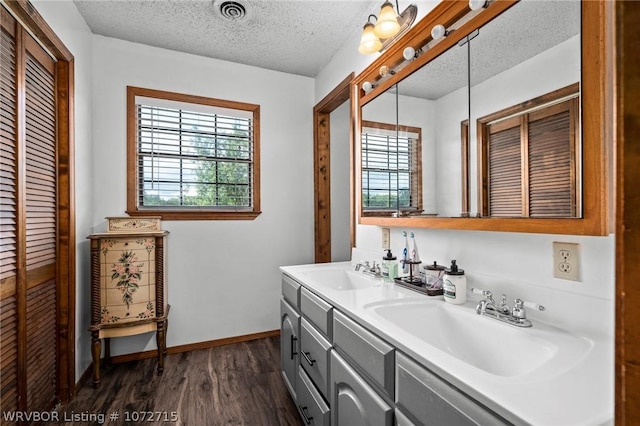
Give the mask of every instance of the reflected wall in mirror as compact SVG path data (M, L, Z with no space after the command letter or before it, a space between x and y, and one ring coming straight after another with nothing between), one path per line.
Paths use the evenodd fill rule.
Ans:
M470 187L478 190L471 193L472 216L517 217L581 217L581 159L579 97L579 87L581 64L580 34L581 10L580 1L521 1L492 21L480 28L479 35L470 42L471 116L471 140L479 143L470 145Z

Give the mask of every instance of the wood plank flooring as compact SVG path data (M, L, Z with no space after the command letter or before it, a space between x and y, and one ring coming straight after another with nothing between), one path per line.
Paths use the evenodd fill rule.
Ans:
M170 354L165 359L165 368L162 376L156 375L156 358L114 365L105 370L102 375L102 383L98 389L94 389L90 379L85 383L71 403L59 408L59 422L49 424L95 425L101 423L96 414L104 414L104 424L115 425L166 424L204 426L231 425L303 425L302 421L280 375L279 336L177 354ZM111 413L118 413L118 418L111 417ZM152 416L142 412L154 412Z

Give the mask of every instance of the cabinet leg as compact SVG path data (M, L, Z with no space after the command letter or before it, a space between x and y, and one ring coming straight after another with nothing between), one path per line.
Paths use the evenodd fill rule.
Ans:
M101 345L101 341L98 336L98 332L92 332L92 347L93 373L93 384L94 388L98 387L100 383L100 367Z
M164 341L163 345L164 349L164 355L166 358L167 353L166 342L166 336L168 332L168 320L167 318L164 322Z
M157 374L162 376L164 368L164 357L166 353L166 334L165 332L166 320L157 323L157 331L156 336L158 356Z

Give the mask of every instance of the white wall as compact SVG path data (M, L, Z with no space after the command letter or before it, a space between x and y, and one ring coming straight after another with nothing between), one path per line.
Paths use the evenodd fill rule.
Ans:
M615 253L613 235L602 237L587 237L556 235L494 232L392 228L391 243L394 253L399 254L403 245L402 231L414 231L417 239L422 260L426 262L436 260L442 264L448 264L451 259L457 259L460 266L466 270L470 286L476 286L500 293L507 293L510 298L520 297L547 305L548 309L545 313L533 314L560 325L597 330L613 338L614 316L613 310ZM364 68L362 57L357 51L357 33L334 57L331 63L316 77L316 99L321 98L338 78L353 70L357 73ZM581 265L579 283L553 278L552 271L552 241L575 242L580 244ZM356 247L369 252L371 256L383 256L380 248L381 232L378 226L356 225ZM558 77L554 71L553 76Z
M126 208L126 85L260 104L261 190L262 214L252 221L165 221L162 226L168 230L168 277L170 312L167 346L173 346L279 329L280 265L312 262L314 250L312 148L313 79L200 57L94 35L93 75L94 109L93 143L94 147L93 225L96 231L104 229L104 216L123 215ZM150 334L113 340L112 347L113 354L135 352L155 348L155 337Z
M85 22L71 1L56 1L32 0L32 3L74 56L75 83L74 104L75 174L75 189L76 249L76 339L75 349L76 363L75 374L77 379L82 375L91 362L90 341L90 334L87 330L90 323L90 290L88 277L90 272L89 245L85 237L92 232L92 183L93 179L92 168L92 93L91 89L92 77L92 36Z

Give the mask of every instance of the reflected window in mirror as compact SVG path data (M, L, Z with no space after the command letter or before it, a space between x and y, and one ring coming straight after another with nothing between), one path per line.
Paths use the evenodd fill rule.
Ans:
M363 214L387 215L402 214L407 215L422 212L422 173L420 160L421 156L421 128L368 121L363 121L361 138L362 160L362 204Z
M478 119L478 148L480 153L479 164L481 185L480 210L483 216L506 217L570 218L581 215L579 183L580 179L579 84L577 83L542 96Z

